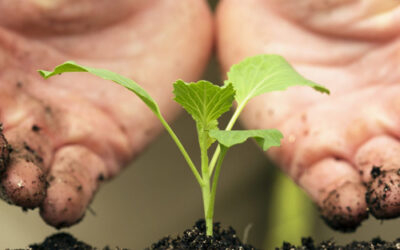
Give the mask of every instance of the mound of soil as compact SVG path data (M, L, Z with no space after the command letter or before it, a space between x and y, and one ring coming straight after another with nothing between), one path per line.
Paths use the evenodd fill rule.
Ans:
M152 250L186 249L207 250L218 250L222 249L227 250L256 250L253 246L242 243L238 238L234 229L230 227L226 230L221 230L219 223L214 223L213 233L214 232L213 238L206 236L205 220L199 220L191 229L185 230L182 237L178 236L176 238L166 237L155 243L151 247L145 249ZM69 250L83 250L96 249L89 245L76 239L68 233L62 232L50 236L45 239L43 243L39 244L33 244L29 246L32 250L58 249ZM105 247L104 250L110 249L109 247ZM126 248L117 248L121 250Z
M399 238L392 242L387 242L377 237L368 242L364 241L354 241L351 243L344 246L338 245L332 240L322 242L318 245L314 244L314 241L310 238L302 238L302 246L297 246L291 245L290 243L284 242L281 248L276 248L276 250L282 249L283 250L399 250L400 248L400 238Z
M33 244L29 246L32 250L42 250L55 249L76 250L88 250L93 249L91 246L84 243L75 239L74 237L67 233L57 233L46 238L44 242L40 244Z
M184 231L183 236L177 236L176 238L166 237L155 243L149 248L145 250L178 250L182 249L211 250L217 250L221 249L228 250L255 250L255 247L242 243L238 238L234 229L230 227L226 230L221 230L219 223L214 223L214 234L212 238L205 235L205 224L204 220L200 220L190 229ZM333 240L324 241L319 244L315 244L312 238L302 238L302 246L295 246L289 243L284 242L281 248L276 248L276 250L363 250L400 250L400 237L392 242L387 242L377 237L368 242L364 241L355 241L344 246L336 244ZM40 244L33 244L28 247L33 250L57 249L72 250L83 250L96 249L89 245L76 239L68 233L57 233L46 238L44 242ZM110 247L105 247L104 250L110 250ZM124 248L116 248L119 249L126 249Z
M238 238L234 229L230 227L226 230L221 230L219 223L214 223L213 232L213 237L206 236L206 229L204 220L200 220L195 223L192 229L185 230L182 236L178 236L174 238L169 237L165 237L156 243L154 243L151 247L146 249L147 250L187 249L206 250L218 250L222 249L227 250L252 250L256 249L251 245L243 244Z

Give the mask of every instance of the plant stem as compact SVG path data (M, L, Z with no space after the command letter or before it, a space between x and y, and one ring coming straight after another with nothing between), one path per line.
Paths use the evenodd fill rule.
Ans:
M210 163L209 170L209 175L213 175L211 174L213 173L216 162L220 154L221 149L220 146L219 144L214 152L213 156Z
M239 116L243 109L246 105L248 101L246 98L242 103L238 105L238 106L225 129L226 131L230 131L236 122ZM218 145L214 153L209 166L209 175L212 175L216 163L218 159L219 155L221 151L220 146Z
M213 234L213 220L212 215L210 218L208 211L209 211L210 193L210 183L209 166L208 168L209 161L207 151L208 145L207 147L208 141L208 134L205 130L201 131L198 130L200 150L201 152L201 164L203 184L201 187L203 197L203 201L204 213L206 224L206 232L207 236L212 236Z
M229 131L229 129L230 131L236 122L239 116L246 105L248 101L247 99L240 104L239 104L230 120L225 130Z
M210 214L209 212L210 196L210 181L209 177L204 179L205 185L202 186L203 203L205 220L206 224L206 235L209 236L213 236L213 213Z
M202 187L204 184L203 180L194 164L188 154L184 147L172 129L162 116L159 114L157 114L157 118L158 117L162 124L170 135L171 137L174 141L181 152L186 161L187 162L195 177L200 186Z
M218 159L212 185L211 196L209 202L207 213L207 217L209 217L213 218L214 214L214 209L216 193L219 176L222 164L223 161L227 151L227 149L226 147L222 147L221 153Z

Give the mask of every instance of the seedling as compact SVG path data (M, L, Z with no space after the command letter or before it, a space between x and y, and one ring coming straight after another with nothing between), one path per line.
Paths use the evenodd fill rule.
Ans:
M150 109L157 117L175 142L194 175L201 189L202 194L207 235L212 237L214 206L218 180L223 161L228 149L237 144L243 143L250 138L254 138L264 151L273 146L279 146L283 136L277 129L253 130L231 130L243 109L252 98L267 92L284 90L288 87L298 85L309 86L320 92L329 94L329 90L304 78L296 72L284 58L277 55L258 55L244 60L233 66L228 73L228 77L223 86L214 85L210 82L203 80L197 82L187 83L178 79L174 84L174 99L195 119L201 156L201 168L196 167L191 158L174 132L163 117L157 104L149 94L133 80L107 70L82 66L70 61L64 63L56 67L52 72L40 70L40 74L45 78L66 72L87 72L102 78L112 81L125 87L137 95ZM226 128L222 131L218 127L218 118L231 108L235 99L237 107ZM218 144L210 161L208 152L213 142Z

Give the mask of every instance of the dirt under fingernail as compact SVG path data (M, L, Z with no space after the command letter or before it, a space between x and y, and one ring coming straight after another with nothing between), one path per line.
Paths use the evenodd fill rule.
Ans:
M383 219L395 218L400 216L400 169L395 169L391 170L380 170L379 175L375 176L368 185L368 190L366 194L366 200L370 211L376 218Z

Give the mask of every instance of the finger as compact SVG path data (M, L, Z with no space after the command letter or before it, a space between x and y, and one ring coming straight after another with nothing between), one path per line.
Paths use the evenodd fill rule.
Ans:
M283 93L272 93L267 96L261 96L251 101L244 111L242 120L249 128L263 128L278 127L285 136L281 147L269 151L293 179L305 178L303 185L319 204L325 217L333 213L337 204L349 202L351 210L360 201L359 213L366 217L365 209L367 205L364 198L362 180L356 176L358 170L350 170L354 167L353 157L358 148L368 139L381 134L388 133L398 136L398 113L395 108L399 106L398 85L392 85L386 83L398 82L395 64L398 47L398 42L371 43L364 40L343 39L326 35L326 25L321 25L321 32L304 27L304 22L293 22L267 4L273 1L252 0L248 1L226 0L219 5L217 13L219 55L222 65L225 70L245 57L262 53L279 53L289 60L297 70L312 80L322 83L330 89L332 94L328 100L307 89L302 90L294 88ZM313 192L313 184L317 190L327 183L325 179L333 178L332 183L336 182L340 183L342 178L346 179L346 175L335 172L318 165L328 157L343 159L348 167L341 166L343 173L345 168L357 179L357 183L336 185L338 190L328 197L329 192L325 192L325 198L318 198L319 192ZM389 26L399 26L394 22L387 22L383 27L378 20L370 19L364 30L370 30L365 34L369 36L374 28L368 24L376 24L382 29L379 35L398 35ZM295 12L291 17L301 14L310 6L297 4L296 0L276 6L282 9L293 4ZM340 8L335 8L327 14L334 24L344 20ZM353 27L347 26L337 32L346 32L353 36L364 36L359 32L355 34ZM354 195L357 201L354 206L351 196L343 195L344 190ZM304 172L315 171L315 177L307 177ZM361 14L362 10L348 13L354 15ZM237 36L237 29L243 31L241 36ZM385 182L396 182L393 177ZM369 74L371 67L377 70ZM383 87L379 87L379 83L385 83ZM322 183L318 183L313 178L317 178ZM318 10L315 16L321 16ZM378 98L375 93L380 93Z
M87 207L91 201L99 183L106 178L108 178L108 173L103 160L91 151L85 147L76 145L71 145L59 149L55 155L53 163L48 176L49 186L47 190L47 196L42 205L39 213L48 224L60 228L70 226L80 221L83 217Z
M46 177L45 179L46 170L50 163L52 155L52 143L45 134L44 128L37 123L33 123L34 117L31 121L27 121L17 127L9 129L4 132L7 139L12 148L9 163L1 176L2 190L2 198L13 204L27 208L34 208L40 205L45 197L46 189Z
M317 163L305 170L299 179L299 184L312 198L319 206L324 220L333 228L343 231L354 231L360 225L362 221L368 217L367 206L365 200L365 193L366 189L363 185L360 177L356 170L347 162L331 158L327 158Z
M371 213L378 218L392 218L400 216L400 143L395 139L388 136L379 136L371 139L360 147L355 156L355 163L357 167L362 175L363 180L367 185L368 189L366 199Z
M2 89L7 90L3 93L5 98L2 102L2 111L1 117L5 122L4 135L13 151L9 154L9 161L1 175L1 197L10 203L27 208L33 208L39 206L44 199L46 186L45 174L52 157L53 142L48 135L49 132L46 125L48 121L46 113L46 106L40 101L27 94L23 90L23 86L6 85L2 85ZM15 93L14 98L5 94Z
M21 158L12 159L7 171L3 176L1 180L2 184L2 189L1 198L10 203L19 206L23 207L25 209L32 209L40 205L43 200L45 196L46 192L45 193L46 185L45 176L41 168L31 162L25 160Z

